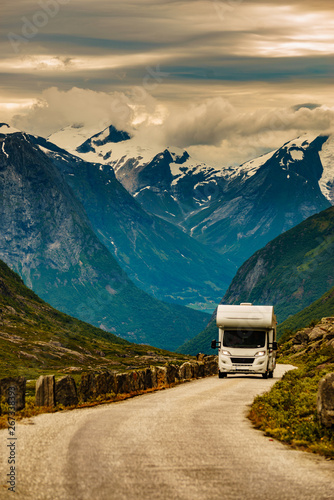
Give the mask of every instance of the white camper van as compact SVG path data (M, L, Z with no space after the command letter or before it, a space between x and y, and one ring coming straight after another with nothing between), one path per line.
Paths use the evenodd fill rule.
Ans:
M239 305L219 305L217 312L217 325L219 329L219 341L213 340L211 344L212 348L218 348L218 358L219 378L225 378L228 373L233 374L239 373L260 374L265 378L272 378L276 363L276 353L277 349L276 334L276 326L277 322L273 306L265 306L253 305L249 303L243 303Z

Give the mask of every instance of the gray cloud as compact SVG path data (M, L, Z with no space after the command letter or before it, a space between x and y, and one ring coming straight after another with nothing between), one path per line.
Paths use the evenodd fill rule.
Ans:
M253 137L265 134L274 134L278 132L289 132L293 138L293 133L309 131L324 132L331 129L334 121L334 109L328 109L318 106L312 109L302 106L297 109L287 108L279 108L267 110L260 109L252 112L240 112L226 100L221 98L215 98L189 108L179 113L175 111L165 123L167 142L182 147L187 147L195 145L210 145L217 146L221 145L222 141L237 137Z
M306 130L325 130L331 125L334 97L329 89L333 82L334 14L330 1L274 0L126 0L41 0L37 2L19 0L2 4L2 24L0 28L0 112L23 128L40 133L44 130L52 131L74 121L87 123L113 121L116 126L129 127L142 116L142 135L152 133L151 124L163 108L163 125L154 129L161 139L206 152L212 158L223 153L234 159L232 149L242 143L246 153L255 137L261 151L271 147L284 136ZM273 117L279 115L284 121L284 128L272 125Z

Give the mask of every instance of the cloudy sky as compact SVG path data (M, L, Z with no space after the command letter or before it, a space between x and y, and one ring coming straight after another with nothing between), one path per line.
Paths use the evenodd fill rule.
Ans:
M0 63L0 119L24 130L45 136L67 125L79 123L96 132L110 123L140 135L143 141L160 141L162 145L174 145L186 148L201 160L217 164L239 163L275 148L303 132L325 133L333 129L334 115L333 75L334 71L334 8L331 0L253 0L14 0L3 0L1 16Z

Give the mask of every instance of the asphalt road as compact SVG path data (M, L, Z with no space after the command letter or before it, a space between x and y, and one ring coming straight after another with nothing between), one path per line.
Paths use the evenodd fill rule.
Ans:
M6 449L8 430L0 430L0 498L70 500L154 500L240 500L310 500L334 499L334 463L308 453L292 450L279 442L273 441L251 426L245 415L255 395L265 391L275 380L240 375L221 379L214 377L193 381L167 390L145 395L122 402L93 408L39 416L16 426L16 493L8 492L6 483L8 447ZM275 373L277 379L288 367L280 365Z

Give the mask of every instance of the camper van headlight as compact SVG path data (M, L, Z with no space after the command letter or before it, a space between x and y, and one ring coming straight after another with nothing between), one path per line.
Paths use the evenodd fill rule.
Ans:
M265 356L266 352L264 351L260 351L256 353L255 356L256 357L260 357Z
M231 356L231 353L229 351L225 350L221 350L221 354L228 356Z

